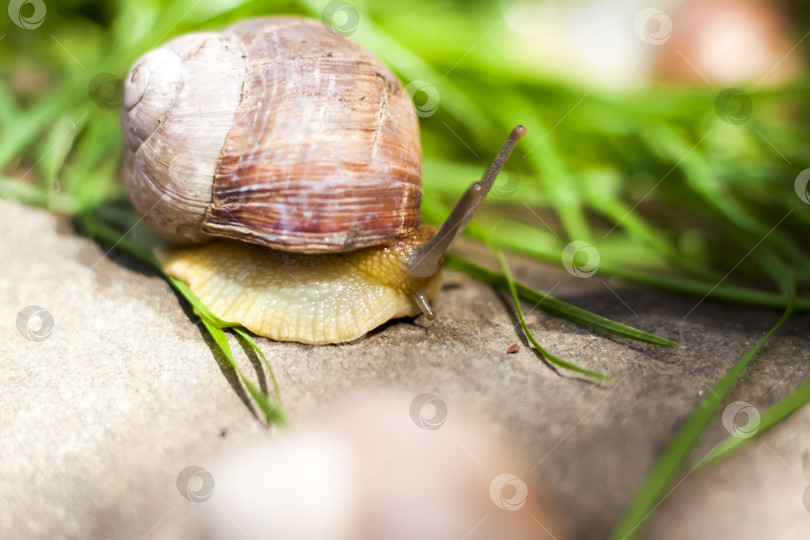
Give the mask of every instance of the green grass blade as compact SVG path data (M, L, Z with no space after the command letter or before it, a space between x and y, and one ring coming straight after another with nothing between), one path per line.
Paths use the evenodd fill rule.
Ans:
M16 98L9 88L6 84L0 84L0 126L5 131L12 122L16 114L18 114L18 104Z
M546 295L516 281L515 286L520 298L538 306L538 308L546 312L592 329L599 330L622 337L668 347L683 348L680 344L662 337L619 323ZM504 275L496 273L455 255L448 254L445 259L445 264L449 267L462 272L490 286L502 289L509 289L508 280Z
M660 503L700 437L723 401L742 373L754 357L793 313L793 302L790 301L786 310L778 322L748 351L740 359L716 384L687 419L654 466L612 533L611 538L617 540L635 539L641 532L647 519ZM791 299L795 298L795 293L791 293Z
M699 296L762 308L785 309L788 303L787 298L779 293L746 288L732 285L705 282L685 277L673 276L658 276L637 270L612 268L605 270L606 265L602 264L599 269L607 274L638 283ZM803 311L810 310L810 297L803 296L795 299L795 309Z
M529 100L519 94L512 94L503 98L501 114L526 126L528 131L527 135L516 153L532 165L537 172L536 179L539 188L549 200L559 216L568 238L578 240L587 241L591 240L591 231L584 213L579 185L579 178L572 171L570 165L560 151L557 135L553 128L549 129L543 114L538 112L536 106ZM553 111L553 115L559 117L559 111Z
M239 326L233 328L234 333L235 332L245 340L260 357L262 359L269 374L273 385L275 400L280 403L281 401L281 395L279 386L273 370L268 360L262 350L258 346L246 330Z
M40 187L19 180L15 180L4 176L0 176L0 199L6 198L16 200L26 205L47 208L59 212L67 214L72 214L76 212L80 209L81 203L75 198L70 195L62 193L49 193Z
M43 138L37 150L37 161L38 185L42 186L46 193L53 193L59 172L63 165L69 152L74 145L76 138L80 132L84 121L75 123L61 116L51 127Z
M87 236L96 240L99 240L114 247L110 249L120 249L144 263L154 267L158 271L160 268L159 264L149 249L142 246L135 242L130 238L122 235L122 233L99 219L90 211L85 211L77 215L76 219L79 225Z
M200 319L219 348L233 367L245 386L264 414L268 424L278 425L285 423L285 416L281 406L280 393L277 381L267 358L247 332L237 323L225 321L214 314L191 290L185 283L171 276L163 274L164 278L189 302L194 312ZM237 366L231 350L223 331L224 328L230 328L250 345L263 360L270 376L274 390L274 400L262 392L262 390L252 383ZM122 237L121 233L95 217L90 211L79 214L78 219L88 235L113 245L155 268L162 273L159 263L149 249L126 237Z
M604 381L613 382L614 378L611 376L587 369L562 359L552 354L546 349L536 340L526 324L525 319L523 315L519 297L516 286L507 263L501 251L497 250L493 250L501 265L508 287L513 299L517 316L527 338L539 353L546 359L553 364L568 370Z
M633 213L630 206L618 201L601 200L598 196L588 201L601 213L618 224L617 227L627 232L628 238L645 245L664 256L672 265L697 278L716 282L720 276L692 257L685 256L674 243L670 242L659 232L643 219Z
M167 275L166 278L170 283L190 304L195 314L202 319L220 328L230 328L238 326L238 323L225 321L214 314L191 290L186 283L172 276Z
M274 424L283 423L284 417L278 405L271 402L268 396L264 394L261 390L250 381L239 368L236 363L224 332L223 330L205 319L202 319L203 324L217 345L229 362L262 411L268 424Z
M274 403L261 389L251 382L237 366L224 334L223 328L231 328L251 346L263 359L269 371L274 388L275 397L278 398L280 394L276 379L267 359L249 335L236 323L224 321L213 313L190 289L185 283L171 276L165 276L170 282L192 306L195 314L199 316L201 320L248 390L261 409L268 424L280 424L285 422L285 416L278 400Z
M689 277L669 274L665 275L645 269L634 268L629 264L613 265L604 260L599 265L598 274L615 277L636 283L698 296L758 307L784 310L787 304L787 298L779 293L754 289L712 281L699 280ZM550 249L538 248L535 239L530 245L518 234L507 235L497 235L496 240L497 245L510 251L543 261L559 264L562 248ZM481 229L473 222L466 228L465 235L484 241L488 231ZM802 296L796 298L795 309L799 311L810 311L810 297ZM501 228L508 228L508 223Z
M46 127L54 124L58 118L64 115L70 101L77 99L77 80L69 80L47 96L39 100L31 107L23 112L18 113L11 121L15 127L0 135L0 169L27 147L36 141L37 137ZM82 120L82 116L78 115L69 119L78 122Z
M810 401L810 379L807 382L789 395L767 409L761 413L759 426L754 436L746 438L730 436L713 449L701 462L697 470L704 470L724 459L740 449L749 442L759 437L786 419Z

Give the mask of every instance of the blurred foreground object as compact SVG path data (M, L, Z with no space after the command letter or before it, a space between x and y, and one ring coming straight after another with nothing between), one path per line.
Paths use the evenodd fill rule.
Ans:
M255 539L409 539L527 539L562 538L529 468L514 448L463 418L461 406L447 407L441 399L429 394L410 396L381 394L356 398L333 408L316 420L252 442L234 450L219 467L210 469L214 486L210 498L198 507L202 536L214 540L247 537Z

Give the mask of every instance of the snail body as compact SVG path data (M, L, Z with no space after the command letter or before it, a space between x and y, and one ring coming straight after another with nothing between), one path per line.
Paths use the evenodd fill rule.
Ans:
M380 246L347 252L307 254L268 249L237 241L219 241L195 247L168 248L159 253L165 271L186 283L209 308L226 321L237 321L254 333L282 341L296 341L314 344L338 343L356 340L390 319L419 315L421 305L430 310L428 302L438 294L442 283L439 273L423 278L407 276L407 268L412 251L436 233L433 227L422 227L393 246Z
M390 318L416 315L420 311L433 320L429 301L439 292L442 255L482 201L509 152L526 130L517 127L481 182L475 182L441 230L421 226L421 151L417 117L408 93L386 66L363 48L312 20L282 17L248 20L216 33L193 33L175 39L139 59L125 80L121 119L125 144L124 171L132 202L145 221L174 245L157 253L165 272L187 283L193 292L219 316L269 338L314 343L352 341Z

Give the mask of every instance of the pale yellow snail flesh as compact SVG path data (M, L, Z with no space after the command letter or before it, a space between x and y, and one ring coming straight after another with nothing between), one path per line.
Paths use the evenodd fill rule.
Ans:
M435 234L435 229L423 226L404 240L390 246L378 246L344 253L308 254L287 252L236 241L221 241L196 247L173 247L160 250L158 254L165 272L183 281L219 318L240 323L254 333L277 340L321 344L353 341L391 319L419 315L421 306L429 310L427 302L437 295L441 286L440 271L424 279L406 275L413 250Z

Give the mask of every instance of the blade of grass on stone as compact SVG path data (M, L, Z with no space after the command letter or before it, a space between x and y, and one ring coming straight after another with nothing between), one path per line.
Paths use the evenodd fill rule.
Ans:
M744 354L722 379L717 382L687 419L653 467L612 533L611 538L617 540L626 540L638 537L650 516L662 501L673 482L685 463L698 440L725 398L750 362L792 314L795 292L792 292L788 306L781 318L751 349Z
M235 326L232 330L248 343L251 348L261 357L270 376L274 391L274 397L277 402L281 404L280 389L272 368L264 353L257 345L247 331L240 326Z
M220 318L211 311L191 290L187 284L180 280L172 276L166 275L165 277L176 290L190 303L195 314L202 319L219 328L233 328L239 326L239 323L229 322Z
M195 314L201 319L208 329L215 328L221 332L223 328L231 328L249 344L264 361L273 384L276 401L280 404L280 391L273 371L266 357L246 331L237 323L225 321L214 314L190 289L185 283L171 276L164 275L169 282L190 304ZM116 244L116 248L120 248L144 262L151 265L160 271L160 265L148 249L126 238L122 238L119 232L94 218L89 212L84 212L80 220L82 225L91 236L101 239L106 242ZM268 398L239 372L240 377L259 404L270 423L283 423L284 415L280 405L273 405ZM232 361L230 347L222 352ZM212 335L221 350L222 348L216 336ZM256 392L264 397L257 398Z
M546 295L519 282L514 282L519 296L522 300L529 302L546 312L592 329L602 331L622 337L669 347L681 348L682 346L677 343L662 337L619 323ZM449 267L462 272L484 283L496 288L507 289L508 285L507 279L503 275L489 270L458 256L448 254L445 259L445 264Z
M508 289L512 296L515 306L516 313L519 321L528 340L543 357L551 363L562 368L591 377L599 380L612 382L614 378L610 376L582 367L562 359L554 355L547 350L535 339L528 326L523 315L518 293L508 265L501 251L497 250L492 250L499 261L505 277Z
M757 438L786 419L810 400L810 380L802 386L762 413L759 420L758 428L754 436L745 438L733 436L729 437L711 451L707 457L702 460L699 469L702 470L715 464L743 446L749 441ZM790 274L788 270L769 248L763 248L756 256L759 263L763 268L779 285L784 291L789 292L791 287Z
M280 391L274 373L266 357L247 332L237 323L225 321L214 314L190 289L185 283L171 276L166 276L167 279L178 292L190 303L195 314L199 317L232 365L241 379L264 413L269 424L281 424L286 420L281 406ZM274 390L275 403L246 377L236 365L224 335L223 328L230 328L240 337L246 341L263 360L270 376ZM227 348L223 348L222 339L224 344Z
M239 368L233 356L230 346L227 341L224 331L220 328L203 318L202 321L205 327L217 345L224 355L264 414L266 421L270 424L276 424L283 423L284 417L279 406L271 402L268 396L250 381Z
M781 400L764 411L760 415L758 428L754 436L746 438L734 436L730 436L717 446L702 460L698 470L704 470L711 466L728 457L751 441L756 439L789 417L810 401L810 379L805 384Z
M264 354L244 328L237 323L225 321L214 314L191 290L188 285L176 278L166 275L167 279L172 285L191 305L194 312L204 323L207 327L211 326L219 329L230 328L250 346L262 359L270 376L273 385L275 401L279 404L273 409L273 418L268 417L269 422L272 418L272 423L279 423L284 421L284 415L280 405L280 390L271 365ZM269 397L254 386L253 388L263 395L265 401L269 402ZM246 385L253 395L254 391L246 381ZM244 376L240 372L240 377Z

